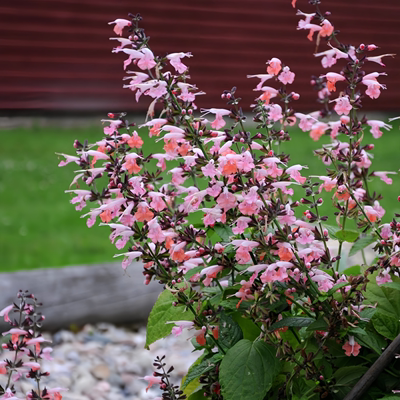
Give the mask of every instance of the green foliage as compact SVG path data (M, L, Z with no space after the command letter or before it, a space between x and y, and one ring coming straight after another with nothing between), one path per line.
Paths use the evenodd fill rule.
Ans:
M218 343L225 349L229 349L233 346L240 340L243 338L242 331L238 323L235 322L230 316L223 312L220 315L220 326Z
M189 311L185 311L183 306L176 307L171 304L175 301L175 298L171 292L165 289L158 298L151 311L148 319L146 335L146 347L158 340L167 336L170 334L174 325L165 323L168 321L181 320L193 320L193 314Z
M365 248L376 241L376 237L372 235L365 235L367 236L359 237L358 239L354 244L350 250L349 255L349 257L353 256L363 249Z
M261 341L252 342L246 339L242 339L227 352L220 365L220 374L221 392L225 400L262 400L272 385L274 378L279 374L280 368L279 360L275 356L275 349Z
M270 331L272 331L285 327L307 327L316 321L314 318L302 317L287 317L275 323L270 326Z
M347 230L340 230L335 233L335 236L339 241L344 242L355 242L359 236L359 232Z
M207 358L205 355L200 356L190 368L187 374L184 378L182 382L181 388L187 396L193 393L200 384L198 378L205 373L215 368L218 362L222 359L222 354L218 353Z

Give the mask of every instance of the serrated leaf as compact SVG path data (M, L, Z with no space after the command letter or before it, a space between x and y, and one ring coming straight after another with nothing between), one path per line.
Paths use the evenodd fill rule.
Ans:
M261 341L252 342L246 339L242 339L233 347L227 352L221 363L220 368L219 379L221 386L221 392L224 399L231 400L263 400L265 396L271 387L275 377L279 374L280 368L280 363L276 356L276 350L272 347Z
M355 242L359 236L359 232L355 231L344 230L340 230L335 233L336 238L340 241L345 242Z
M328 230L329 236L330 234L331 239L337 240L337 237L335 235L340 229L337 227L336 226L324 225L324 227Z
M184 306L174 307L172 304L176 299L170 291L164 290L158 298L151 311L148 319L146 335L146 348L151 344L158 340L167 336L170 334L174 325L172 324L166 324L167 321L182 320L193 320L194 316L190 311L184 311Z
M359 265L354 265L342 271L342 273L348 276L350 275L352 276L356 276L361 274L361 266Z
M359 365L355 366L348 366L340 368L335 372L333 376L336 380L337 385L347 385L361 378L368 369L367 367Z
M194 390L190 393L186 390L191 382L195 380L205 373L215 368L217 364L223 357L220 353L217 353L210 358L207 358L203 355L196 360L194 364L190 367L188 372L183 381L182 380L181 390L183 390L187 396L191 394Z
M361 346L366 347L373 350L378 354L380 355L382 352L382 348L385 348L387 344L383 337L381 336L377 333L370 330L368 330L366 335L355 335L356 340Z
M365 248L376 241L376 237L372 235L368 235L364 237L360 237L354 244L351 248L349 252L349 257L355 256L354 255L358 252Z
M261 332L260 328L251 320L247 318L242 317L242 313L237 312L232 315L233 320L238 323L241 329L243 334L243 338L246 339L253 341L257 338L258 338Z
M316 321L314 318L304 317L287 317L271 325L269 329L271 331L273 331L283 327L307 327Z
M366 291L366 298L365 303L374 305L377 304L377 311L378 311L387 315L395 318L400 319L400 290L398 289L399 285L395 283L395 285L391 284L386 284L380 286L373 282L369 282L367 286Z
M219 235L223 242L230 242L230 237L234 235L232 230L228 225L224 224L217 223L214 227L215 232Z
M218 342L224 349L228 349L232 347L239 341L243 338L243 334L241 329L239 325L227 314L222 312L220 315L219 334Z
M308 326L306 330L309 331L316 331L314 330L323 331L327 331L329 327L326 321L322 318L321 318L316 321L312 323Z
M387 315L377 311L372 318L371 321L376 331L383 336L391 340L393 340L397 337L400 332L400 328L399 319L392 316Z

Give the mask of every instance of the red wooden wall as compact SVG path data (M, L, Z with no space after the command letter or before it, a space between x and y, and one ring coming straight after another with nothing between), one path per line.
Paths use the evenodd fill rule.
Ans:
M117 18L126 18L128 12L142 14L147 34L151 36L151 46L155 53L190 51L195 55L188 62L193 83L208 94L197 101L199 106L218 107L223 105L220 96L222 90L237 86L245 108L251 103L256 93L251 91L258 80L247 80L245 75L265 72L265 62L274 56L282 59L298 75L292 89L302 94L302 101L298 103L303 111L316 109L315 96L309 85L310 75L324 73L319 60L312 56L316 45L306 39L307 31L296 31L298 18L288 0L105 0L2 0L0 4L0 110L95 111L144 110L146 101L137 105L131 92L122 88L124 54L111 54L113 43L107 39L115 34L107 23ZM364 100L365 108L372 110L399 110L400 78L400 0L322 0L321 9L332 11L331 22L341 31L340 40L346 43L373 43L382 47L375 54L398 53L398 59L385 58L389 76L380 79L389 86L378 101ZM298 0L297 5L304 12L312 10L307 0ZM384 70L379 65L370 63L369 71ZM324 42L319 49L326 50ZM337 65L330 70L338 71Z

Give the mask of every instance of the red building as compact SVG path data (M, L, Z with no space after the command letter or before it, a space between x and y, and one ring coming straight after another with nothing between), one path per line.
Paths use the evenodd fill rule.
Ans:
M315 95L309 84L311 74L325 74L319 60L313 56L316 44L307 40L307 31L296 29L298 20L290 0L167 0L136 1L132 0L20 0L0 2L0 30L1 72L0 108L5 114L11 110L35 110L79 112L94 111L144 110L146 102L137 104L132 93L122 87L124 54L110 54L114 43L108 40L115 34L107 23L117 18L126 18L128 12L141 13L144 19L143 26L151 37L151 45L154 52L163 54L180 51L191 51L195 57L188 60L192 82L208 94L198 99L198 106L218 107L223 106L220 96L222 90L237 86L239 96L243 98L243 107L248 109L257 93L251 91L258 81L246 79L247 74L265 73L265 61L277 56L297 74L293 89L302 95L298 109L311 111L316 108ZM341 31L340 38L343 43L373 43L381 47L373 54L394 53L400 54L400 2L396 0L322 0L321 9L331 11L330 21ZM369 63L367 72L386 71L389 75L380 79L388 88L377 102L366 98L363 105L370 110L399 110L400 87L400 59L385 58L386 69L374 63ZM306 12L313 10L306 0L297 0L297 7ZM327 49L325 42L321 42L319 52ZM336 64L331 70L337 72L339 68Z

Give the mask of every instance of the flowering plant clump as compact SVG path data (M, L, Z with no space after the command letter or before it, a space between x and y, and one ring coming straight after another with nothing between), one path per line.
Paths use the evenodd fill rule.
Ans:
M6 378L4 387L0 385L0 399L15 400L62 400L61 392L68 390L63 388L46 388L41 382L43 377L48 376L50 372L41 372L40 359L52 360L51 356L52 348L48 347L42 348L42 344L48 341L40 334L40 329L45 318L38 309L41 305L37 300L34 295L27 292L20 291L17 296L19 300L18 304L14 303L6 307L0 311L0 317L3 317L5 322L11 324L11 329L1 334L9 338L8 342L3 342L2 347L6 359L0 362L0 375L4 375ZM16 393L14 383L24 376L34 380L36 384L36 389L32 389L23 397Z
M269 59L265 73L247 76L259 80L254 90L259 93L252 106L257 129L253 132L245 128L245 118L235 88L223 91L222 96L227 102L227 109L213 108L197 110L196 97L204 94L191 82L185 60L193 55L187 51L163 56L153 55L139 15L112 21L119 45L112 52L125 54L126 88L134 92L136 101L149 96L151 101L140 135L124 113L110 113L104 127L104 137L95 144L75 142L76 156L66 155L60 166L72 163L79 165L69 191L77 210L85 208L88 202L95 204L84 215L90 228L97 222L110 228L110 241L120 250L124 271L135 259L143 262L144 284L157 280L165 286L149 317L146 346L170 334L180 335L183 330L191 330L194 349L203 352L182 381L181 392L170 386L163 374L143 378L167 391L162 398L217 399L342 399L400 332L400 278L400 224L394 219L389 223L381 223L385 211L379 203L380 196L370 191L369 184L376 176L391 185L390 172L371 170L372 144L364 143L369 129L376 140L390 125L360 115L362 97L378 98L385 85L377 81L386 74L382 72L364 73L366 63L383 65L382 58L390 54L370 56L377 48L374 44L353 46L340 43L337 31L319 7L320 0L310 0L314 12L296 12L301 17L297 29L309 31L308 40L326 41L327 49L314 55L322 58L322 67L336 69L312 78L322 109L309 114L296 113L292 105L301 96L289 89L295 78L295 68L274 57ZM314 140L329 134L333 142L315 152L326 166L326 172L316 176L306 176L306 166L290 163L290 156L279 151L279 143L290 140L289 129L296 124ZM379 376L363 398L378 399L400 387L399 361L394 360ZM352 243L350 254L363 254L366 247L372 244L376 257L369 265L366 261L344 267L340 261L345 242ZM320 211L322 191L330 192L337 217L335 227ZM144 151L144 132L163 144L163 152ZM348 229L351 222L359 229ZM81 190L80 181L88 187Z

